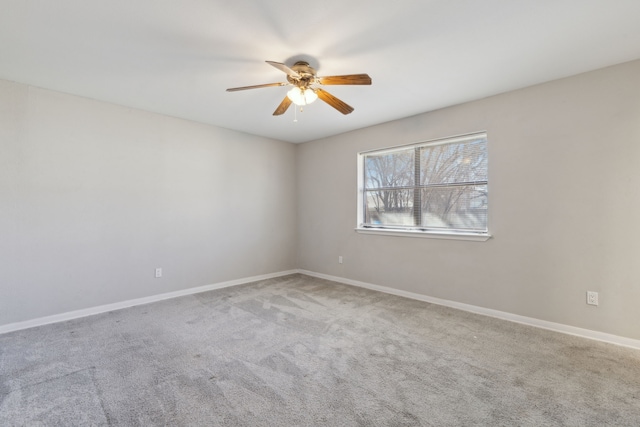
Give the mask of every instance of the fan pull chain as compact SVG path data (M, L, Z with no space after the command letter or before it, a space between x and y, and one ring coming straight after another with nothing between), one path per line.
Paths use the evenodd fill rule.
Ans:
M297 108L293 108L294 112L294 118L293 122L297 122ZM300 106L300 112L303 113L304 111L304 106Z

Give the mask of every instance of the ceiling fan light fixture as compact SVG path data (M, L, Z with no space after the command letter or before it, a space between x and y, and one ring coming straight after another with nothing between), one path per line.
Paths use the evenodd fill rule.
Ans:
M318 97L314 90L309 88L304 88L294 87L287 93L287 97L295 104L299 106L304 106L309 104L315 101Z
M311 103L318 98L346 116L355 110L352 107L331 94L317 85L372 85L372 80L368 74L355 74L318 77L314 68L310 67L308 63L303 61L298 61L291 67L275 61L265 61L269 64L286 74L287 82L271 83L248 86L228 88L228 92L269 87L284 86L294 86L287 94L273 113L274 116L280 116L293 104L302 107Z

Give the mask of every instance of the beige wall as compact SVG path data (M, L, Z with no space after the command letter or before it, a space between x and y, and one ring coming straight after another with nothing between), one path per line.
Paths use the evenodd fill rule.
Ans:
M219 282L298 268L640 340L640 221L640 61L625 64L297 146L0 80L0 325ZM489 133L490 231L494 237L486 242L455 241L356 234L356 158L359 151L482 130ZM600 307L585 305L586 290L600 292ZM153 279L154 267L164 268L163 279Z
M0 325L230 280L295 269L296 222L295 145L257 137L0 80ZM163 267L163 278L154 279L154 268Z
M329 138L300 145L297 150L299 205L298 268L492 309L636 339L640 339L640 121L640 60L625 64ZM488 131L489 163L489 229L494 237L486 242L457 241L356 234L356 158L359 151L484 130ZM585 304L585 291L599 291L600 304L597 308ZM338 255L345 257L342 266L337 261Z

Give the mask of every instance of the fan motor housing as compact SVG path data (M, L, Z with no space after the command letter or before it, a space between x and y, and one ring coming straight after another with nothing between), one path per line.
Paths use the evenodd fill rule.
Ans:
M310 66L307 62L303 61L298 61L290 68L296 72L301 76L298 78L294 76L287 75L287 80L292 84L296 86L301 88L305 88L310 85L314 83L316 79L316 70Z

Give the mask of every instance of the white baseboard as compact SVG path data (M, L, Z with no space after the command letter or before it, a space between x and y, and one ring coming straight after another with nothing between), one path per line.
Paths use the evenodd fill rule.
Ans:
M635 349L640 349L640 340L633 339L610 334L542 320L518 315L510 313L443 299L431 297L424 295L354 280L314 272L305 270L297 270L298 273L307 275L349 285L360 287L395 295L449 307L513 322L571 335L614 344Z
M341 283L449 307L496 318L558 332L636 349L640 349L640 340L633 339L610 334L542 320L444 299L437 298L383 286L305 270L297 269L262 275L249 277L192 288L135 299L68 312L4 325L0 325L0 334L74 319L163 300L214 290L297 273Z
M274 273L249 277L207 285L166 293L109 304L63 313L10 324L0 325L0 334L60 322L130 307L203 292L218 289L239 285L243 284L297 273L297 270L290 270Z

